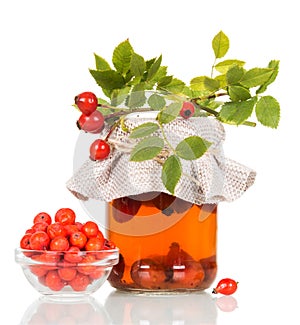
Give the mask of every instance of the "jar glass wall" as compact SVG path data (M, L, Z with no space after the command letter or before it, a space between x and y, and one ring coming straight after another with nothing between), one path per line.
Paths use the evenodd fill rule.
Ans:
M108 280L114 288L126 290L151 291L184 291L191 290L200 291L210 287L215 278L217 269L216 258L217 214L217 205L213 204L196 205L164 193L152 192L135 196L116 199L107 204L107 220L108 238L114 242L120 249L120 263L114 267Z

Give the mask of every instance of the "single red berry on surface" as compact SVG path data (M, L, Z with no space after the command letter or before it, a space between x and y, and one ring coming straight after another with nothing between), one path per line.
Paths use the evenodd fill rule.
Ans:
M193 116L195 111L195 109L194 105L190 102L184 102L180 111L180 113L181 117L182 117L186 119L187 119Z
M97 108L98 104L98 100L95 94L91 92L83 92L75 97L75 103L81 112L86 115L89 115L94 112Z
M79 129L89 133L94 133L92 134L100 133L104 126L104 117L102 113L100 111L96 110L88 116L84 114L81 115L77 122L77 126Z
M74 211L72 209L68 208L62 208L58 210L55 215L55 222L58 222L62 224L63 225L71 225L75 223L76 215Z
M97 139L91 144L90 149L90 159L95 161L96 160L102 160L106 158L107 158L110 153L110 148L109 144L105 141L101 139Z
M58 236L67 236L67 229L66 231L64 224L63 226L60 222L56 222L51 224L47 227L47 234L49 235L50 239L52 239Z
M213 289L212 293L216 294L218 293L226 295L230 295L234 293L237 289L238 284L239 283L234 280L229 278L225 278L221 280L220 280L216 287Z
M96 237L99 231L98 225L95 222L91 221L87 221L87 222L83 224L81 231L89 238L94 237Z
M47 250L50 242L50 238L46 232L42 231L38 231L34 233L33 233L30 238L30 248L33 250Z
M72 246L76 246L81 249L84 248L85 245L87 241L87 237L86 236L83 232L79 231L71 234L69 238L70 243Z
M44 212L41 212L37 214L34 218L33 222L34 224L38 222L46 222L48 225L52 223L52 219L50 215L48 213Z
M67 238L63 236L58 236L54 238L53 238L50 243L50 250L53 251L67 251L69 248L69 242Z

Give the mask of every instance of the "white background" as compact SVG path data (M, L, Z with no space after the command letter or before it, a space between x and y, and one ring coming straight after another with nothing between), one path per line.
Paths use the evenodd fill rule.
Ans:
M1 306L1 324L19 324L26 310L39 296L26 281L19 266L14 261L14 249L37 212L46 211L52 214L61 207L72 207L83 221L88 218L81 205L65 188L65 183L72 174L74 149L79 134L75 124L78 114L71 106L75 95L82 91L90 90L99 94L100 90L88 72L94 65L93 52L97 53L109 60L114 47L128 37L136 52L148 58L163 54L163 64L169 65L169 72L188 83L192 77L209 73L213 58L211 39L221 28L229 37L232 43L227 57L245 60L248 68L267 65L270 59L279 59L281 63L278 79L267 91L280 101L282 110L280 126L276 131L259 126L255 129L244 127L226 127L227 137L224 148L226 155L256 170L257 179L253 187L240 199L232 203L221 204L219 208L218 251L219 270L218 279L229 276L239 280L240 285L235 297L239 307L229 314L219 310L215 324L248 324L299 323L298 303L299 279L299 233L297 220L299 216L299 101L299 74L298 49L300 24L295 0L269 1L254 0L247 2L229 0L225 1L156 1L125 1L63 0L42 1L34 0L20 1L9 0L0 3L0 79L0 130L1 152L0 184L1 198L1 294L5 304ZM103 305L111 288L106 285L94 295ZM192 320L168 320L168 324L205 324L196 318ZM151 324L143 322L138 320L133 324Z

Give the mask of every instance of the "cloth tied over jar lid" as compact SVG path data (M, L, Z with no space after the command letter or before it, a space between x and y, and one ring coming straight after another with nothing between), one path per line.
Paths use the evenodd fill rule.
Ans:
M181 141L190 136L199 136L212 143L206 152L199 158L195 160L187 160L181 159L182 169L182 175L175 189L174 195L182 199L199 205L205 203L214 204L224 201L232 201L238 198L254 183L256 175L255 171L239 163L224 156L222 145L225 139L225 131L223 125L217 119L206 117L193 117L185 119L179 117L169 123L163 125L164 133L170 143L174 148ZM155 121L157 112L146 112L129 114L124 121L126 131L119 124L111 133L108 141L113 147L109 156L105 160L95 161L89 159L78 169L67 183L67 188L78 198L82 200L94 199L109 202L117 198L151 192L162 192L170 194L166 189L161 179L162 165L159 161L167 158L169 151L167 147L154 159L138 162L130 161L130 152L139 140L130 138L130 131L141 124ZM110 129L106 128L100 133L100 138L105 138ZM159 129L151 135L161 136L161 130Z

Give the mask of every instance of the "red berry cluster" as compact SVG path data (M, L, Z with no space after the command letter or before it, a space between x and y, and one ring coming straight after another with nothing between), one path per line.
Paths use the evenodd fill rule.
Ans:
M75 103L79 109L82 113L77 122L78 128L86 132L96 134L101 132L104 127L104 117L102 113L97 110L98 104L98 100L95 94L91 92L83 92L75 97ZM93 160L101 160L107 158L110 152L110 146L106 141L101 139L97 139L91 144L90 149L90 158Z
M75 291L84 291L87 286L95 280L100 278L104 273L103 267L95 265L96 261L105 258L105 253L103 250L115 249L115 244L106 239L96 223L89 221L83 223L76 221L76 216L74 210L67 208L61 208L56 213L54 217L54 222L49 214L45 212L40 212L34 217L32 227L26 231L20 242L20 248L28 250L32 250L32 252L26 250L25 255L37 263L30 266L30 270L34 275L38 276L40 282L54 291L59 291L68 285Z

